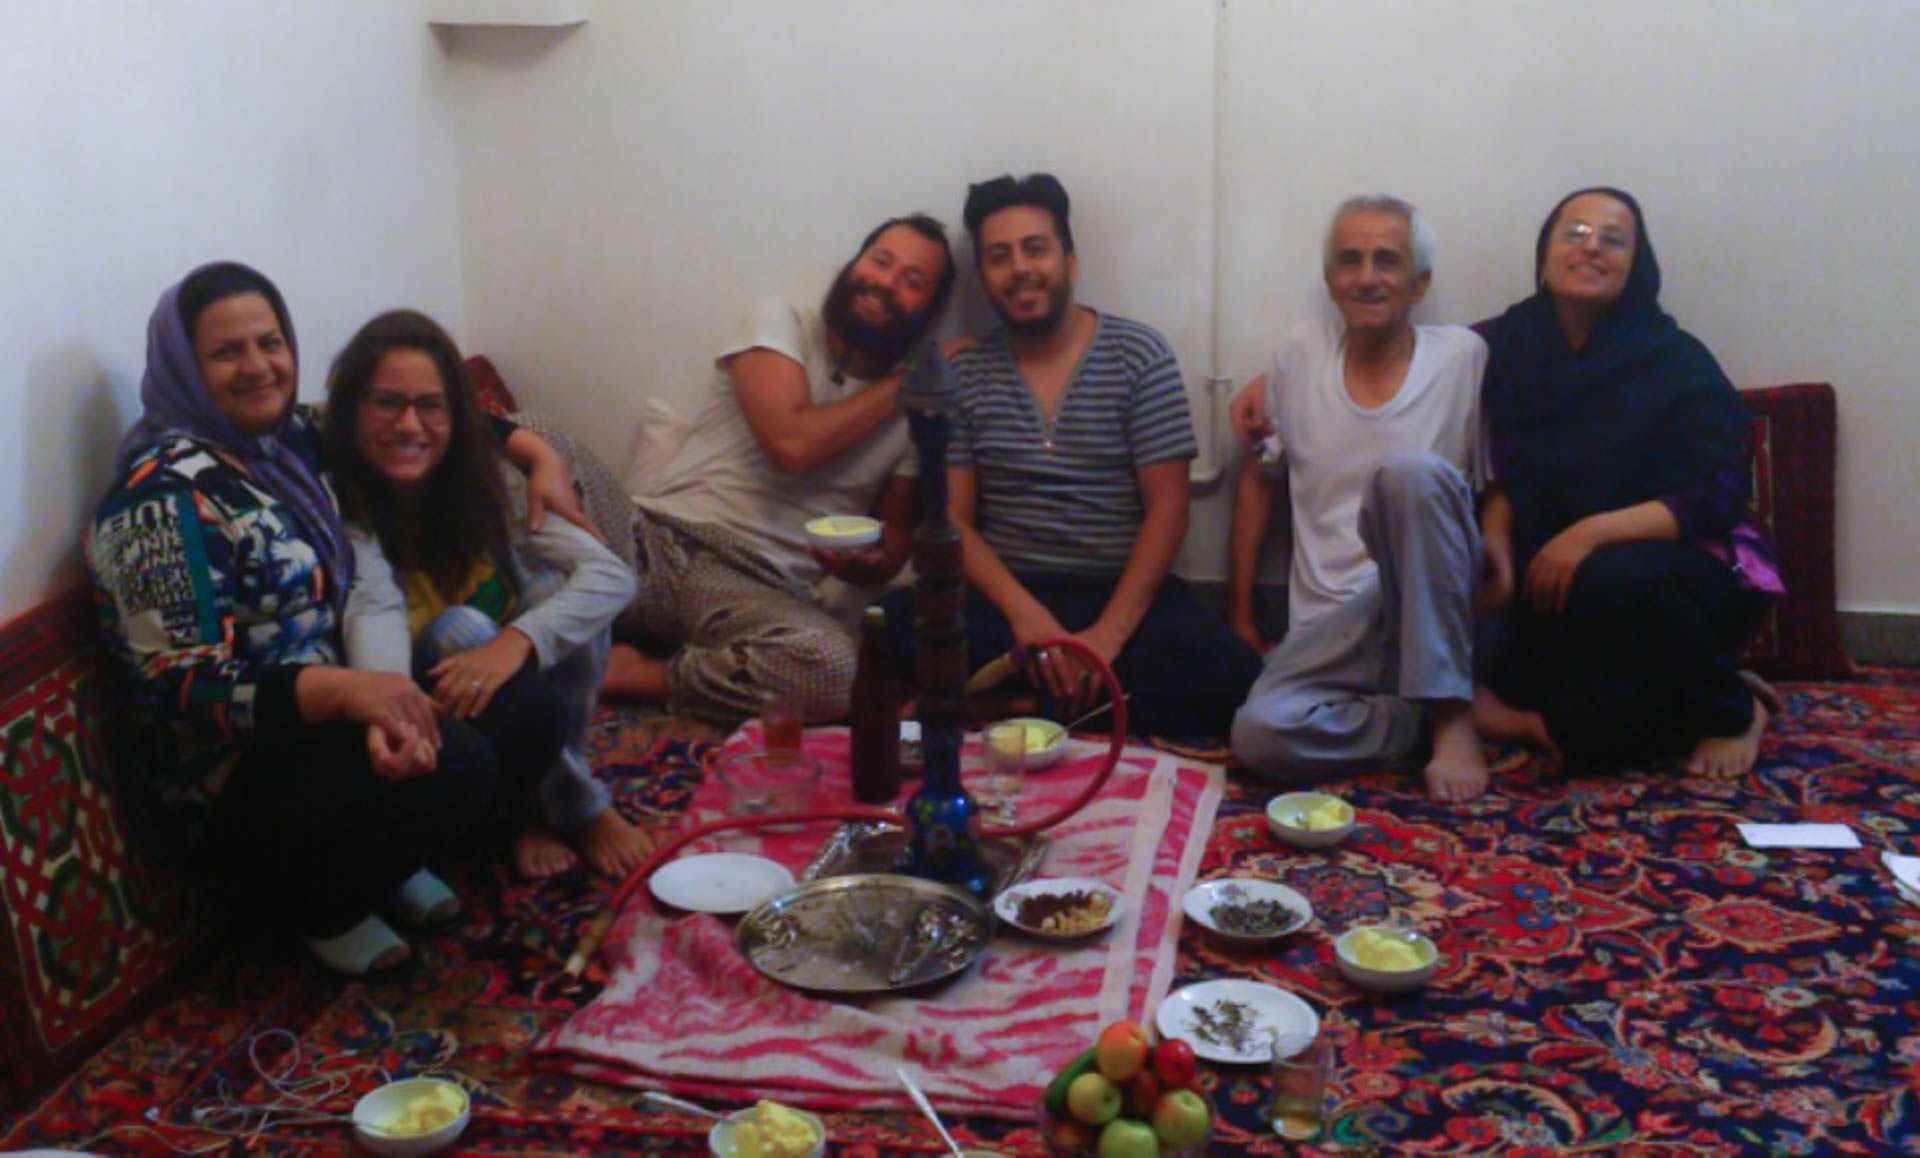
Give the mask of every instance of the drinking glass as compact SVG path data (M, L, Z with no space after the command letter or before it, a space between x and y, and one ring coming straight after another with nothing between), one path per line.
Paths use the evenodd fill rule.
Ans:
M1324 1037L1317 1036L1301 1047L1297 1038L1274 1034L1272 1049L1269 1119L1276 1133L1283 1138L1302 1141L1318 1137L1324 1125L1326 1096L1331 1072L1332 1048Z
M1026 753L1026 727L1020 723L1003 722L989 725L983 736L982 774L976 782L974 794L984 809L988 819L998 824L1010 823L1014 819L1022 782Z
M769 753L793 753L801 750L804 730L804 721L796 706L786 697L777 693L770 693L762 698L759 718L762 730L764 748Z

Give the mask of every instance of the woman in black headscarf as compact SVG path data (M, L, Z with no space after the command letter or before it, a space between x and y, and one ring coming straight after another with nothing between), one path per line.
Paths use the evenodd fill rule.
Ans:
M1580 189L1560 201L1541 228L1536 247L1536 293L1484 327L1490 348L1484 395L1496 480L1482 523L1492 573L1487 602L1502 610L1496 641L1486 657L1474 716L1484 734L1551 747L1580 762L1607 766L1685 754L1688 772L1711 777L1744 773L1754 761L1771 691L1738 669L1734 658L1780 583L1769 543L1747 517L1746 409L1710 353L1659 307L1660 272L1637 201L1618 189Z

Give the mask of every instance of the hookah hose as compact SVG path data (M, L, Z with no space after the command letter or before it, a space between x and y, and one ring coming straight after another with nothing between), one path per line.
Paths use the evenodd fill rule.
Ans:
M904 825L903 814L893 809L874 806L847 805L832 808L745 817L726 817L696 826L655 849L648 858L622 880L598 914L589 923L565 965L565 974L578 977L595 954L617 915L657 868L690 842L717 832L825 821L865 820ZM1115 674L1101 656L1081 640L1068 636L1031 645L1018 645L1005 658L991 662L982 672L1001 664L1008 673L1037 651L1058 647L1070 651L1094 669L1106 689L1112 706L1110 745L1100 768L1092 774L1077 796L1051 814L1027 822L980 829L981 838L1021 837L1053 827L1079 812L1100 792L1118 763L1127 736L1127 704Z

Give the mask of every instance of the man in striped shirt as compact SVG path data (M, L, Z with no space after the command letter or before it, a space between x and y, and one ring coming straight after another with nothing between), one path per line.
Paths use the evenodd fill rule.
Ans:
M964 211L981 283L1003 327L951 351L961 390L949 474L951 513L963 536L970 660L976 667L1021 644L1074 635L1116 668L1139 731L1170 736L1222 736L1260 668L1259 656L1169 572L1188 527L1188 462L1198 452L1180 370L1164 337L1143 324L1093 310L1073 299L1077 268L1066 192L1051 174L1002 177L971 186ZM1037 661L1029 675L1063 713L1089 707L1093 686L1084 665L1062 648Z

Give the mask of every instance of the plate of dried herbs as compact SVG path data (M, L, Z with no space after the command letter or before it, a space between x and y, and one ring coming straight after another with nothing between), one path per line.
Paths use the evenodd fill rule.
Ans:
M1263 878L1237 877L1199 882L1183 897L1182 908L1186 917L1223 940L1238 944L1257 944L1271 941L1300 929L1311 921L1313 914L1311 902L1290 887Z
M1197 983L1171 993L1156 1010L1155 1024L1162 1038L1179 1037L1189 1042L1198 1056L1214 1062L1245 1064L1271 1061L1277 1044L1283 1057L1304 1048L1319 1032L1319 1018L1311 1006L1295 994L1275 986L1239 979L1221 979Z

